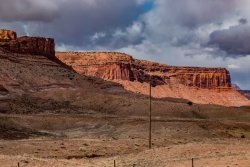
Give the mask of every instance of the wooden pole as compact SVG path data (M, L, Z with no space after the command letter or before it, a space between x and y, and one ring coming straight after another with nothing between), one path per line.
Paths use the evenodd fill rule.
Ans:
M116 161L114 159L114 167L116 167Z
M19 161L18 163L18 167L20 167Z
M151 105L152 101L151 97L152 98L151 94L152 92L152 88L151 77L150 77L149 94L150 97L149 96L150 101L149 116L149 149L151 149L152 143L152 131L151 133L152 129L152 103Z
M194 167L194 159L192 157L192 167Z

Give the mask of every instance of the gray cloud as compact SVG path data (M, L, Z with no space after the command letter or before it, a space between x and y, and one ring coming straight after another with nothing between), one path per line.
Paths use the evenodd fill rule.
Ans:
M45 0L40 1L38 0L7 0L9 1L4 0L0 0L0 19L3 21L49 21L53 20L56 16L59 10L55 1Z
M111 49L114 49L121 48L128 45L135 45L139 44L145 39L143 35L143 30L144 32L145 25L140 22L134 22L132 25L124 29L117 29L111 34L109 34L102 38L98 39L94 41L96 45L101 45Z
M10 24L13 25L13 21L22 22L25 26L17 27L19 32L27 31L30 35L39 36L50 36L55 38L58 45L69 45L88 49L94 46L92 45L102 45L113 48L122 47L132 42L138 43L138 38L127 38L119 36L120 41L124 40L124 42L115 43L111 41L116 40L114 33L119 29L126 32L129 25L132 25L135 20L144 12L141 6L142 4L134 0L90 0L52 0L54 1L48 0L43 1L37 0L25 0L21 1L17 0L6 1L6 5L0 7L0 18L2 27L11 27ZM93 44L91 40L96 33L106 33L105 37L97 39ZM5 4L5 1L0 3Z
M207 23L213 22L220 21L226 17L230 14L235 11L235 7L237 4L237 0L184 0L186 1L180 0L157 0L159 10L159 14L161 14L163 18L161 18L164 22L168 22L174 24L179 24L183 26L190 27L194 27Z
M245 24L241 24L241 25L234 26L227 29L216 31L211 34L209 44L212 45L213 45L226 52L227 54L227 56L234 57L241 56L245 56L250 55L250 47L249 43L250 39L250 26Z
M243 18L241 18L240 20L239 18L239 23L242 24L246 24L248 22L247 19Z

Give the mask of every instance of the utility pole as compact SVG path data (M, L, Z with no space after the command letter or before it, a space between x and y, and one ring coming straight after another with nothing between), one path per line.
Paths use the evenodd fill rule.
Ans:
M152 91L152 79L150 75L149 93L149 100L150 100L149 104L150 102L149 106L150 104L149 111L149 149L151 149L152 143L152 131L151 133L152 129L152 95L151 97Z

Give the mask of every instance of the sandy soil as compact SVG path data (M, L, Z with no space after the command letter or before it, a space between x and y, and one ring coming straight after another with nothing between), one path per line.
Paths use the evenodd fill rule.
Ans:
M153 132L152 149L148 150L148 125L146 117L140 117L128 116L121 119L111 115L107 116L101 115L95 117L87 115L67 115L63 114L59 115L0 115L0 119L8 126L8 122L12 125L12 129L9 129L8 134L18 134L18 128L14 128L21 125L27 129L19 129L23 132L29 132L21 139L17 140L14 138L6 140L0 140L0 167L16 167L19 161L21 167L78 167L82 166L91 167L113 167L116 160L116 166L120 166L129 167L133 166L140 167L152 167L156 166L169 167L186 167L191 166L191 159L194 158L194 165L200 167L231 167L235 166L244 167L248 167L250 163L250 126L249 122L229 120L183 119L172 119L153 117L153 124L152 128ZM37 135L29 135L34 133Z
M144 167L160 166L165 167L187 167L192 165L192 158L194 158L194 166L201 167L205 166L208 167L232 167L236 166L243 167L249 167L250 161L250 141L230 140L214 140L212 141L207 141L184 144L171 145L167 147L154 148L150 150L144 150L137 153L124 154L116 156L112 156L107 158L99 157L101 158L84 158L76 157L71 159L67 158L66 159L58 158L41 158L34 156L26 154L14 156L8 155L0 155L0 165L4 167L11 167L17 166L18 162L19 162L21 166L30 167L58 167L62 166L69 167L78 167L82 166L91 167L100 166L106 167L113 166L115 159L116 166L120 166L129 167L133 166ZM40 143L44 142L41 139ZM117 148L114 144L114 149ZM73 140L72 144L76 142ZM136 153L138 151L134 148ZM130 141L125 141L128 143Z

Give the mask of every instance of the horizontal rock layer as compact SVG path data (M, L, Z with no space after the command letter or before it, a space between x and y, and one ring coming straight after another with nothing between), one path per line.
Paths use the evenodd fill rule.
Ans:
M56 55L60 60L68 65L80 74L97 77L115 82L121 84L126 90L141 94L148 95L149 91L149 83L151 78L153 83L152 96L158 98L163 98L167 97L187 99L195 103L206 104L215 104L227 106L246 106L250 105L250 101L244 96L234 89L231 84L230 74L226 69L222 68L185 67L178 67L147 61L134 59L130 56L122 53L91 52L81 53L70 52L66 53L56 53Z
M176 84L180 84L191 87L195 87L207 89L227 88L231 88L231 81L229 72L223 68L214 68L192 67L180 67L170 66L153 62L146 61L133 59L131 56L125 54L117 53L96 53L92 52L80 53L70 53L57 53L56 56L62 61L70 66L74 69L81 74L86 75L94 76L102 78L106 80L116 80L137 81L142 83L145 82L149 83L151 77L154 86L161 85Z

